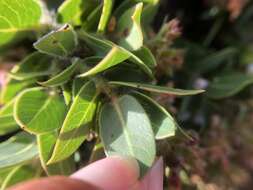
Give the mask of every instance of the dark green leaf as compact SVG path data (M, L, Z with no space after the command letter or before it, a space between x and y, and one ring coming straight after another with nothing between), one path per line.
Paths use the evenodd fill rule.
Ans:
M120 48L116 46L114 46L111 50L102 61L101 61L94 67L88 71L78 76L81 77L85 77L96 74L105 70L118 64L123 62L124 60L128 59L130 55L127 52Z
M136 158L139 162L141 170L142 175L151 167L155 158L155 141L154 136L151 125L149 119L144 110L137 100L131 96L125 95L118 99L119 100L114 100L113 104L105 104L102 108L99 119L100 131L101 138L104 145L105 149L107 155L119 155L130 156Z
M76 34L71 25L67 24L55 31L53 31L43 37L37 41L34 45L35 48L42 53L43 53L55 56L65 57L70 55L73 51L77 45L77 38Z
M152 53L147 47L144 46L142 47L138 50L133 52L133 54L134 54L139 58L148 66L151 68L153 68L157 65L156 60Z
M207 96L214 99L219 99L228 97L232 96L236 94L242 90L249 85L253 83L253 76L241 73L233 73L229 74L226 74L222 76L216 77L212 83L208 86L207 92Z
M204 92L204 90L185 90L168 87L157 86L155 85L146 84L130 82L112 81L111 80L110 84L115 85L130 87L135 88L152 92L168 94L180 96L192 95L199 94Z
M23 129L31 133L39 134L48 132L52 131L61 127L62 121L64 120L66 112L66 106L62 97L58 96L55 92L47 92L42 88L31 88L33 89L28 89L24 91L18 96L14 106L14 116L16 121L21 127Z
M77 59L73 61L72 65L71 65L66 69L52 78L44 82L39 82L40 85L48 87L52 87L59 86L69 81L71 77L78 67L79 65L79 60Z

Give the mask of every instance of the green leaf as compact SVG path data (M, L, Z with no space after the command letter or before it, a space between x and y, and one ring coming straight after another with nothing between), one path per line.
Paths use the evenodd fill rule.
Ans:
M61 125L63 120L64 120L66 112L66 106L62 97L58 96L55 92L47 92L42 88L31 88L33 89L28 89L24 91L18 96L14 106L14 116L16 121L20 126L23 129L31 133L38 134L46 133L58 129Z
M142 10L142 15L141 22L144 27L148 27L152 26L152 23L156 15L158 10L159 10L159 0L153 0L155 1L151 2L145 6L144 7L143 12Z
M74 167L74 161L72 157L63 161L50 165L46 165L47 162L50 158L52 154L53 150L54 147L57 140L58 134L58 132L53 132L49 133L40 135L37 136L37 142L39 149L40 158L42 166L48 175L71 175L69 174L73 173Z
M74 99L72 104L70 108L62 125L59 136L57 140L51 157L47 164L51 164L63 160L67 158L74 153L86 138L86 134L90 124L92 123L93 117L95 113L98 94L94 83L91 81L83 85L79 92Z
M121 39L119 42L119 45L127 49L128 50L133 51L138 49L143 46L143 36L141 26L141 14L143 6L143 3L138 3L135 7L130 9L123 14L120 18L117 25L117 30L119 33L123 33L127 32L128 33L126 37Z
M97 54L102 55L106 54L115 47L116 47L123 51L127 54L129 55L129 60L134 63L136 64L146 73L153 79L152 72L146 64L140 59L132 53L129 51L119 46L118 46L110 41L98 38L97 36L90 34L87 33L83 31L79 33L80 38L84 40L93 50L97 52Z
M35 84L36 83L36 79L40 76L46 75L53 72L54 64L51 63L51 59L49 56L42 54L38 52L36 52L29 55L19 64L15 66L14 67L11 71L11 76L8 77L8 81L7 85L3 88L1 92L0 103L5 103L11 100L20 92L25 88L29 87ZM17 79L19 80L12 79L12 77ZM22 81L17 81L20 80Z
M35 178L36 170L30 166L26 165L22 165L24 166L18 166L12 169L3 182L1 186L0 190L5 190L6 188L16 184L20 182L23 182L30 179Z
M142 175L151 167L155 158L155 141L154 136L150 122L148 117L145 112L143 108L136 99L128 95L124 95L118 99L114 100L113 104L105 104L102 108L99 119L100 133L102 141L104 145L105 149L107 155L121 155L135 157L133 158L137 159L140 165Z
M54 56L65 57L69 56L73 51L77 45L77 36L71 25L67 24L64 25L64 26L57 30L51 32L40 39L35 43L34 42L34 46L39 52Z
M6 141L2 143L0 143L0 169L14 166L23 164L30 161L38 156L38 151L37 146L35 140L32 135L28 135L27 133L19 133Z
M213 82L208 86L207 91L207 96L211 98L216 99L226 98L234 95L238 93L245 88L253 83L253 75L249 75L242 73L229 73L231 74L226 74L222 76L217 76L219 77L214 78Z
M94 8L98 5L98 1L92 0L65 0L58 9L57 12L57 20L58 22L63 24L66 23L70 23L74 25L81 25L82 23L82 18L86 18Z
M72 92L73 100L75 98L82 87L87 81L86 79L79 78L75 78L73 82L72 88Z
M17 33L23 31L30 30L36 27L38 27L40 20L42 14L41 7L38 1L34 0L22 0L14 1L0 0L0 46L7 44L9 42L14 39Z
M90 70L84 73L79 75L79 77L85 77L96 74L105 70L118 64L123 62L124 60L128 59L130 55L128 53L116 46L114 46L111 51L107 54L105 58L101 61L94 67Z
M34 79L27 80L23 81L19 81L15 80L9 78L8 81L7 85L2 88L4 89L1 89L0 103L2 104L6 103L10 101L20 92L24 89L33 85L34 83L35 85L36 80Z
M38 52L34 52L26 57L22 62L14 67L10 73L10 77L16 80L26 80L36 78L47 75L51 74L53 72L54 64L53 65L51 61L52 61L51 57L48 56L44 54L42 54Z
M142 47L138 50L134 51L133 54L134 54L144 62L148 67L153 68L157 65L156 60L152 53L147 47L144 46Z
M104 31L106 28L106 26L109 20L113 6L114 2L114 0L103 0L103 8L99 23L98 28L98 32L104 32Z
M97 4L99 5L95 8L93 10L86 19L87 20L84 20L82 25L82 29L86 31L93 31L97 30L97 27L99 23L100 17L102 11L103 5L101 4Z
M180 96L193 95L199 94L205 92L204 90L186 90L173 88L169 87L165 87L153 85L147 84L137 83L131 82L113 81L108 82L112 85L116 85L130 87L143 90L152 92L161 93L167 94Z
M39 82L40 85L48 87L54 87L59 86L69 81L71 77L78 67L79 65L79 60L77 59L73 61L72 65L67 68L63 71L52 78L44 82Z
M174 136L176 131L176 126L177 126L176 122L172 116L168 113L166 109L161 106L152 99L149 97L143 94L138 92L134 92L133 94L141 104L145 110L151 122L155 136L156 139L162 139Z
M0 135L4 135L19 129L18 125L17 125L15 120L13 116L14 102L15 99L13 99L13 100L9 102L2 107L1 106L0 113Z

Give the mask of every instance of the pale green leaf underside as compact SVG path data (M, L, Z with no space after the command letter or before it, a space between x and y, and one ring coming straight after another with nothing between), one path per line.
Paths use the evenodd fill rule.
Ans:
M208 87L207 92L207 96L211 98L216 99L224 98L232 96L236 94L242 90L246 87L252 84L253 84L253 75L249 75L241 73L234 73L230 74L227 74L223 76L217 77L214 80Z
M180 96L193 95L199 94L204 92L204 90L186 90L173 88L169 87L165 87L153 85L147 84L138 83L130 82L112 81L108 82L113 85L123 86L130 87L143 90L152 92L168 94Z
M16 121L20 126L23 129L31 133L37 134L46 133L54 130L60 127L63 120L65 116L66 110L66 106L64 102L63 98L54 93L51 94L46 92L43 88L31 88L33 89L28 89L24 91L18 96L14 106L14 116Z
M66 116L61 128L60 133L58 137L51 157L47 164L55 163L65 159L72 155L86 138L86 133L89 128L89 126L92 122L95 113L96 107L96 103L98 95L94 82L89 82L84 84L74 99L72 104Z
M162 139L174 136L176 131L176 126L177 126L176 122L172 116L168 113L166 109L161 106L152 99L149 97L143 94L138 92L134 92L133 94L141 104L145 110L151 122L155 136L156 139Z
M38 156L38 151L37 146L35 140L32 136L22 133L12 137L8 140L2 143L0 143L0 169L14 166L22 164L31 160Z
M4 0L0 0L0 46L5 44L9 42L14 38L17 33L21 31L30 30L38 26L40 21L41 15L42 14L41 7L38 1L36 0L10 0L12 1Z
M73 51L77 45L77 37L75 32L72 26L68 24L67 24L55 31L53 31L48 34L44 36L35 43L34 42L34 47L39 51L42 53L48 54L54 56L65 57L70 55Z
M112 104L105 104L102 108L99 119L100 131L101 138L107 155L120 155L129 156L133 157L137 159L140 165L141 171L142 176L153 163L155 156L155 143L154 136L150 122L148 117L145 112L143 108L136 99L128 95L124 95Z

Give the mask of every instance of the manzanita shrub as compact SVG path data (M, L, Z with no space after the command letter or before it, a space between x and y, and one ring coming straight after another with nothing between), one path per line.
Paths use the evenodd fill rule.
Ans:
M59 174L66 175L70 174L82 164L81 154L78 149L91 135L97 140L92 154L86 156L92 156L94 160L98 151L104 150L106 155L122 155L134 157L138 160L143 176L154 162L156 155L156 147L155 140L167 138L174 136L177 126L176 122L166 110L152 99L152 94L157 93L181 96L200 94L204 90L185 90L160 86L156 85L153 73L156 66L156 60L150 50L143 44L149 40L147 34L148 28L158 8L158 0L123 1L115 5L113 0L65 0L55 14L50 14L44 3L37 0L26 0L12 1L0 0L0 44L2 49L9 49L18 41L36 36L38 40L33 43L34 49L18 64L10 71L7 84L1 90L0 131L1 135L14 134L0 145L0 166L2 189L17 182L38 176ZM156 41L162 41L167 32L163 30L155 37Z
M169 56L179 53L178 49L169 49L173 40L181 33L177 27L177 20L163 24L157 33L151 32L151 25L159 7L159 0L64 0L57 10L52 11L49 5L55 1L25 0L0 0L0 57L7 58L9 53L17 44L21 44L23 52L16 51L23 58L21 62L15 65L8 74L8 79L1 89L0 104L0 184L2 189L21 181L36 177L51 175L69 175L79 168L104 156L117 155L131 156L138 160L143 177L154 162L158 149L155 142L174 137L177 130L186 135L167 108L162 106L153 98L158 96L165 97L190 96L202 93L204 90L189 90L195 82L207 89L203 96L197 96L199 102L215 101L235 95L247 86L253 83L253 76L230 68L234 67L234 57L238 53L237 49L229 47L217 52L210 51L204 48L182 41L178 43L178 47L188 47L185 57L185 76L180 79L190 88L186 90L159 85L159 72L163 74L169 73L171 68L164 64ZM182 101L181 111L188 108L191 101L188 97ZM208 35L204 45L208 46L212 40L215 30ZM210 77L209 73L217 70L225 61L226 67ZM201 76L209 77L209 81L195 79Z

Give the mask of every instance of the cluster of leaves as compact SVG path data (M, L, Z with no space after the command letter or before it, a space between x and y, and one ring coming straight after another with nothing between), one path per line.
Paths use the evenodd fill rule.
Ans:
M157 103L150 97L151 93L157 93L181 96L199 94L204 90L186 90L154 85L154 69L156 65L156 60L150 50L143 44L148 35L145 30L149 28L158 7L158 1L154 0L126 1L116 3L112 0L97 1L93 0L65 0L51 19L45 4L35 0L26 0L12 1L0 0L0 46L6 51L19 41L36 36L40 38L33 44L34 50L9 72L7 84L1 89L0 136L10 135L9 139L0 144L0 161L1 183L2 189L17 182L46 174L50 175L59 174L67 175L74 171L76 166L82 164L80 160L81 154L78 149L91 135L95 136L96 140L91 157L96 157L97 152L104 150L106 155L120 155L131 156L139 160L142 176L153 163L156 155L156 149L155 140L167 138L175 135L177 124L169 112ZM165 36L158 34L157 40ZM45 35L49 30L53 31Z

